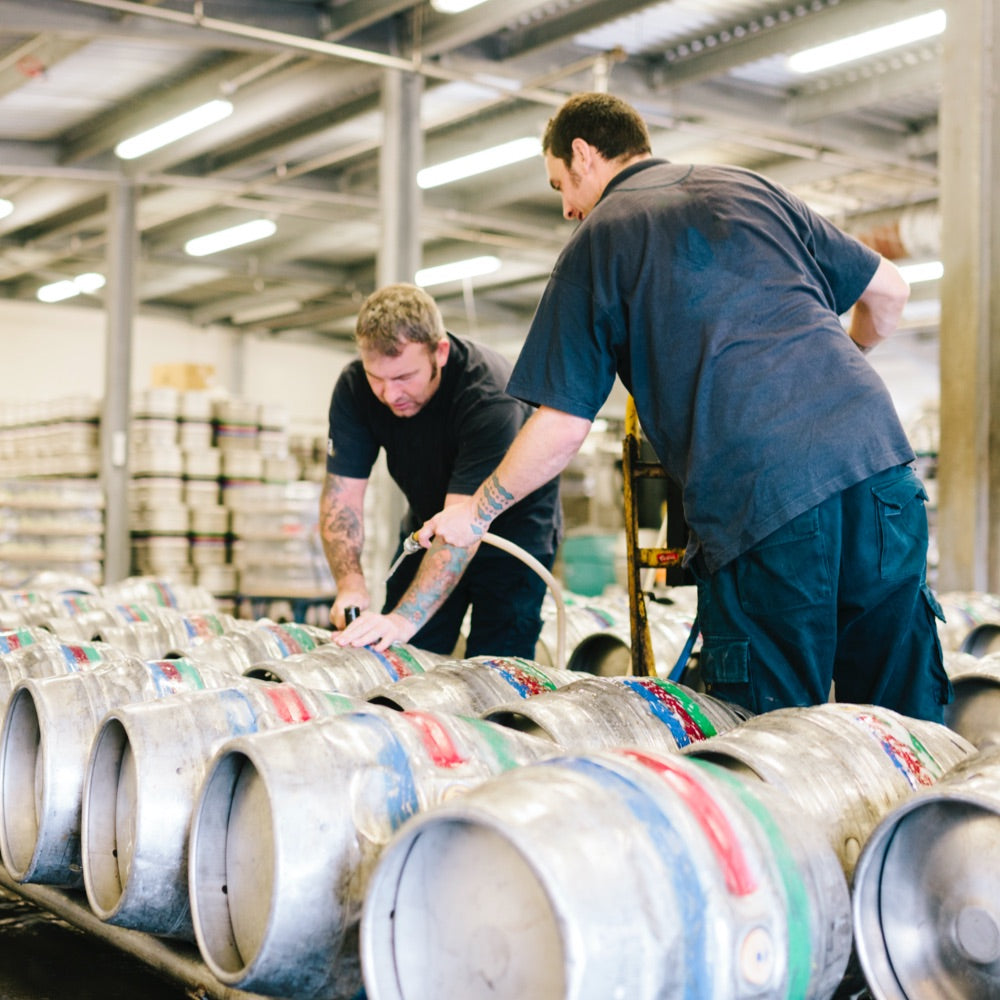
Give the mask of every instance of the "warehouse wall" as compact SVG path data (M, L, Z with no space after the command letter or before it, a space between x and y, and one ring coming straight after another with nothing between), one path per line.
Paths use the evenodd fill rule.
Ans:
M339 370L354 354L322 345L300 344L240 335L220 328L199 329L176 319L144 315L136 318L133 345L131 387L134 394L150 386L154 365L187 363L211 365L215 370L214 388L261 403L282 404L287 407L294 427L325 426L330 393ZM103 396L106 323L102 310L68 304L44 305L0 300L0 355L2 359L2 394L0 404L44 400L73 395Z

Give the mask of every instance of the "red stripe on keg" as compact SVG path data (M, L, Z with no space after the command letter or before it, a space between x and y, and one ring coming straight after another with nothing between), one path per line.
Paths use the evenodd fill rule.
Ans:
M430 714L419 711L406 711L401 714L417 729L433 763L437 766L445 768L458 766L465 763L465 759L460 753L448 733L437 718Z
M267 690L267 695L281 720L288 723L297 723L312 720L312 715L296 690L292 689L286 689L279 685Z
M696 781L671 763L631 749L625 749L618 752L659 774L681 798L699 823L723 870L727 888L731 893L740 896L749 895L757 889L757 883L739 843L738 837L724 814L714 801Z

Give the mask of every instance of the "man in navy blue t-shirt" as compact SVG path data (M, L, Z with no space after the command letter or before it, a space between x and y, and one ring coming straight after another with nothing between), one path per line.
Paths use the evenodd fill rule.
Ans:
M644 433L681 493L690 536L685 559L698 583L702 673L709 692L755 711L824 702L834 686L837 700L883 706L939 723L951 694L934 620L941 610L926 584L927 527L924 488L908 464L915 458L884 383L862 355L894 331L910 292L897 268L825 220L794 195L753 172L730 167L679 165L652 157L647 127L635 109L609 94L570 97L549 123L542 143L550 184L562 197L564 215L581 223L556 262L507 390L538 408L498 467L470 500L435 516L419 533L423 543L435 535L453 545L467 545L538 483L560 471L578 450L617 376L632 394ZM851 310L848 330L839 318Z
M384 449L389 472L410 506L400 530L400 542L443 506L467 498L501 459L533 409L505 392L511 365L496 352L448 334L432 296L412 284L393 284L374 292L361 307L355 332L361 358L345 366L335 386L330 404L327 473L321 498L320 532L338 590L330 619L340 632L334 640L345 646L371 644L382 650L395 641L409 641L420 648L448 655L453 651L468 608L472 610L464 655L533 656L541 626L540 609L547 585L534 569L507 552L485 545L477 553L440 546L403 560L387 582L383 614L371 613L369 591L360 563L364 539L363 504L370 474L380 449ZM517 545L548 569L552 564L562 528L557 477L552 475L491 526L491 533ZM365 613L348 626L343 612L352 605Z

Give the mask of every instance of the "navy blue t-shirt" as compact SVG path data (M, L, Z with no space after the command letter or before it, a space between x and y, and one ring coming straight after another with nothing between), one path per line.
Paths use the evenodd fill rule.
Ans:
M384 447L389 473L401 489L410 507L403 530L410 533L443 508L447 493L471 495L497 466L533 409L504 391L512 367L500 354L449 334L450 348L447 362L441 369L441 384L426 405L412 417L400 418L376 398L367 381L361 359L346 365L334 387L329 413L329 436L332 453L327 456L327 472L345 477L368 479L379 452ZM496 518L489 530L536 555L554 553L561 533L561 511L558 493L558 478L553 479Z
M634 399L642 428L669 475L681 486L685 516L692 532L689 557L700 545L712 573L806 509L883 469L915 458L884 383L846 334L839 317L851 307L874 276L880 257L809 209L799 198L752 172L732 167L679 165L649 158L618 173L562 252L542 297L507 390L523 400L591 419L600 411L617 374Z

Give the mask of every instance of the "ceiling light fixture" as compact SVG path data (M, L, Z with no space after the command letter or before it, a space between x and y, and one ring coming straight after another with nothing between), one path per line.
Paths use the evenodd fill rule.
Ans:
M431 0L431 7L440 13L451 14L461 13L479 5L486 0Z
M804 74L826 69L930 38L943 33L946 27L946 12L942 8L925 14L903 20L796 53L788 58L787 65L792 71Z
M120 158L128 160L137 158L196 132L228 117L233 111L233 104L227 100L217 99L206 103L121 142L116 146L114 152Z
M204 256L269 237L275 233L277 228L273 221L266 219L258 219L194 238L186 242L184 246L185 252L192 256Z
M14 206L12 202L6 199L0 198L0 219L7 217L13 212Z
M501 266L501 261L495 256L485 255L422 269L417 271L414 279L416 284L421 287L426 287L484 275L496 272Z
M899 266L902 275L909 284L913 284L941 279L944 272L943 263L939 261L930 261L925 262Z
M95 272L88 272L79 275L73 279L65 279L40 287L36 293L36 297L43 303L56 303L76 296L80 294L89 294L97 291L107 283L104 276Z
M432 188L525 160L541 154L541 143L537 137L523 137L502 144L422 169L417 173L417 184L422 189Z

